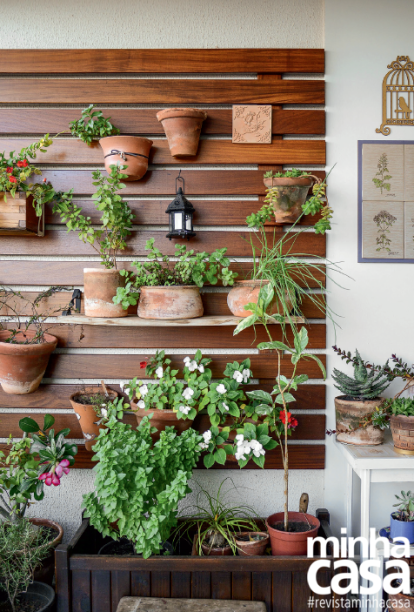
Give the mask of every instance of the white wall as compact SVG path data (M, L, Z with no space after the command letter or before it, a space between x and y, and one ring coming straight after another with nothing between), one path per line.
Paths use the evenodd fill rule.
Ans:
M342 261L344 271L355 280L344 283L350 289L347 293L333 287L329 302L332 308L345 317L337 337L338 346L353 351L357 346L364 357L382 363L395 351L409 363L413 363L413 348L414 332L410 319L414 297L413 270L411 264L357 264L357 140L376 139L386 142L387 138L374 132L381 122L382 80L387 70L387 65L399 55L414 56L412 25L414 21L414 3L409 0L327 0L325 4L325 32L327 99L327 138L328 166L338 163L329 180L329 198L335 210L335 227L328 240L328 257L333 261ZM325 475L325 503L332 513L335 528L344 526L346 497L344 464L331 439L327 443L327 467ZM403 488L413 487L413 483L394 485L376 485L372 487L371 526L380 527L388 524L394 494ZM327 398L328 427L335 427L334 398L338 393L330 381ZM414 129L410 127L392 127L392 132L388 139L414 139ZM329 369L347 367L335 356L328 356ZM331 331L328 336L328 346L334 345L334 337ZM360 509L356 499L355 513ZM392 395L393 387L386 394Z

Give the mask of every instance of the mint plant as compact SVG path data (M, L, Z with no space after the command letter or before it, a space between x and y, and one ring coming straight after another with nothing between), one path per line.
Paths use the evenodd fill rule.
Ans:
M81 112L81 118L70 123L69 125L72 135L80 139L90 147L94 139L119 134L120 130L112 125L110 118L105 118L102 111L98 110L94 110L96 106L92 104Z
M85 516L90 518L90 522L104 537L109 536L116 540L121 537L128 538L134 545L135 552L147 558L153 554L159 554L162 544L166 541L177 522L178 503L191 491L188 484L201 451L200 444L201 436L191 428L178 436L173 427L167 427L165 431L160 432L160 439L154 444L150 433L155 431L147 417L143 419L137 429L118 420L115 411L109 403L106 429L100 431L94 447L95 454L94 459L99 461L96 468L95 491L84 496Z

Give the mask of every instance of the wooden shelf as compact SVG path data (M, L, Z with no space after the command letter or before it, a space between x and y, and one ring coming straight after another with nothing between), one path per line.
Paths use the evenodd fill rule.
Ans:
M126 327L178 327L182 326L197 327L236 326L244 319L239 317L229 316L208 316L190 319L172 320L144 319L134 315L128 315L127 317L115 318L98 318L88 317L84 315L71 315L67 316L60 316L56 318L56 322L60 323L80 325L107 326ZM305 319L301 317L291 317L297 323L304 323ZM275 324L280 324L273 319L270 323Z

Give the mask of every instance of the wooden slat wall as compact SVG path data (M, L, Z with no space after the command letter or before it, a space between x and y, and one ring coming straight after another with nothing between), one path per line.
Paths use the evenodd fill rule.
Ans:
M265 193L262 169L298 166L312 169L314 174L324 178L325 146L324 78L324 54L322 50L210 50L149 50L1 51L0 56L0 151L19 150L40 134L67 131L69 122L80 117L80 109L93 102L101 106L122 133L150 136L154 141L149 170L141 181L128 183L123 192L136 216L134 230L122 258L122 265L129 269L134 258L145 256L145 241L153 235L160 250L173 255L174 243L166 240L167 224L166 207L173 197L178 167L182 168L188 198L194 202L197 237L188 246L200 251L227 246L233 269L243 274L252 268L249 234L244 225L246 216L260 207ZM58 427L70 427L73 439L82 438L78 423L70 409L69 395L88 382L103 378L115 383L143 373L138 364L156 349L178 349L180 353L173 356L173 363L179 365L186 354L200 348L206 356L211 352L213 375L220 378L227 361L250 357L255 378L261 382L250 387L272 389L276 360L274 355L256 351L257 343L266 339L263 329L248 330L233 338L231 327L199 328L186 336L181 328L111 328L103 326L71 325L51 323L50 331L59 338L58 350L52 356L44 382L36 393L25 396L10 396L0 390L0 438L19 434L18 421L25 414L53 413ZM66 230L58 217L46 206L46 238L0 237L0 283L20 287L27 296L33 295L35 288L56 285L82 287L83 267L100 266L92 249ZM45 177L60 191L74 188L77 201L96 224L100 219L89 197L94 191L90 168L104 168L100 145L89 147L65 134L58 137L46 154L37 156ZM313 383L300 387L294 411L302 412L290 449L291 469L320 469L324 468L325 392L318 370L310 361L304 369ZM208 111L197 158L178 161L171 157L161 124L156 120L157 109L179 104L200 105ZM273 103L273 143L269 145L236 145L231 143L231 107L235 103ZM325 318L309 298L303 303L312 350L325 348ZM296 237L294 251L324 258L326 239L310 230ZM206 288L202 293L206 315L227 315L227 288ZM81 444L75 467L91 468L91 456ZM61 293L49 300L46 307L59 308L66 304L71 293ZM266 468L281 469L279 449L270 452ZM268 240L278 239L285 229L269 224ZM287 357L282 363L286 376L292 371ZM274 339L282 339L280 327L273 326ZM313 225L315 218L302 220L302 225ZM127 414L124 421L134 423L134 415ZM170 77L148 78L151 73ZM309 110L303 105L322 105ZM285 110L284 104L299 106ZM298 77L283 78L287 72Z

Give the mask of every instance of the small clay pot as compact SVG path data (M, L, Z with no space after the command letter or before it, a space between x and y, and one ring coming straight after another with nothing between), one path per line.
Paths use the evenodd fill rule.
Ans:
M260 556L264 555L270 539L269 534L265 532L241 532L235 536L235 541L237 548L238 555L243 556ZM239 539L239 536L260 536L265 536L260 540L245 541Z
M178 434L180 434L190 428L193 422L191 419L177 419L176 412L170 409L162 409L162 410L155 408L151 410L147 410L144 408L138 408L136 401L131 401L130 405L132 410L135 414L138 426L144 417L154 414L150 420L151 426L156 427L158 431L151 436L154 442L158 441L160 437L160 432L165 430L166 426L174 426Z
M49 551L47 557L42 560L40 565L36 569L34 573L34 580L37 581L46 583L52 586L55 567L54 566L54 549L61 543L64 532L63 527L58 523L49 519L35 518L30 518L29 522L34 525L44 527L48 527L56 531L56 536L53 540L48 542L47 544Z
M83 395L104 394L101 386L91 386L89 387L85 387L85 391L80 391L75 393L70 396L70 401L73 409L78 419L85 441L85 446L86 450L91 451L95 443L95 440L99 434L100 430L105 427L102 425L97 425L98 417L92 404L82 404L77 402L76 400L79 396ZM118 397L118 393L111 389L107 388L107 392L112 400Z
M210 546L205 544L201 544L202 551L205 556L232 556L233 554L232 547L231 549L230 545L220 548L210 548Z
M181 285L179 286L143 286L140 290L140 296L138 304L138 317L147 319L174 320L188 319L202 317L204 310L198 286L192 285Z
M7 343L6 339L10 337L11 333L9 330L0 331L0 382L5 393L12 394L26 394L34 392L38 388L46 370L51 353L55 350L58 342L57 338L50 334L44 333L45 342L37 344L23 344L25 339L33 339L36 333L35 331L24 331L18 332L16 338L18 343Z
M395 451L401 454L414 455L414 417L401 415L392 415L390 418L390 427L393 439Z
M280 224L289 223L293 223L299 218L302 213L302 206L305 202L310 188L314 182L313 177L293 177L263 178L264 185L276 195L276 202L274 205L275 221Z
M85 316L95 318L120 318L128 315L128 311L123 309L121 305L113 303L113 297L115 297L118 287L122 287L126 281L120 274L119 270L114 269L96 268L84 268L84 310Z
M200 135L203 121L207 118L207 113L201 110L188 108L171 108L157 112L157 119L161 122L168 140L170 152L173 157L180 157L195 156L197 153Z
M378 445L383 443L384 439L384 431L379 428L372 425L365 427L358 427L364 417L371 415L375 408L383 404L384 398L377 398L373 400L359 401L345 399L345 396L339 396L335 398L336 422L336 429L338 432L336 438L338 442L354 445L365 446ZM354 429L356 431L348 431Z
M109 175L111 171L110 166L116 164L125 165L128 167L121 172L128 177L123 179L125 181L136 181L141 179L147 171L150 151L153 141L146 138L134 136L110 136L98 140L103 150L105 167Z
M245 318L251 315L252 311L243 309L249 303L257 303L259 297L260 289L270 281L266 280L243 280L241 281L236 281L228 294L227 303L230 310L234 316ZM278 314L287 316L288 313L284 313L282 306L277 296L275 296L266 310L267 314ZM286 303L290 311L292 308L292 304L290 300L286 298Z
M291 555L296 556L307 554L307 539L310 537L316 537L320 524L319 520L315 517L309 514L294 512L288 512L288 517L289 523L298 522L309 522L313 529L302 532L290 532L280 531L271 526L284 521L284 513L280 512L272 515L266 521L266 526L268 530L270 538L272 551L272 556L287 556Z

